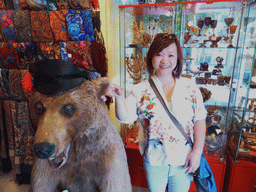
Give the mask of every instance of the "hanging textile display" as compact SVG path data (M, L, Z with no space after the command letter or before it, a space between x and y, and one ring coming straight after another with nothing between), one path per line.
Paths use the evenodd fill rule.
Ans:
M23 43L18 43L18 51L19 61L18 66L17 64L18 69L28 69L30 64L36 61L38 57L37 58L36 47L35 43L31 42L21 42Z
M63 41L68 41L69 39L69 38L66 25L66 17L68 10L60 10L56 11L50 11L49 16L50 18L50 22L51 28L53 32L54 38L56 42Z
M14 10L13 13L14 27L15 35L17 42L31 42L32 40L31 28L30 19L30 12L27 10Z
M5 83L3 78L2 75L2 70L5 70L1 68L0 69L0 99L6 99L8 96L5 86L5 84L3 83Z
M27 83L28 90L33 90L33 81L28 70L30 65L38 60L49 59L60 59L73 62L82 70L85 69L89 70L92 78L95 79L102 76L107 76L107 62L103 36L100 27L100 12L91 10L97 10L99 6L98 0L86 0L84 1L74 0L0 0L0 104L0 157L2 161L0 168L5 172L9 172L16 173L16 182L20 184L29 184L30 180L31 169L34 163L33 145L36 126L29 119L34 118L36 114L31 114L27 99L34 93L23 89L22 85L22 81ZM109 97L106 103L109 107L110 100Z
M49 15L45 12L47 11L32 11L30 12L31 16L31 30L33 41L38 42L53 42L54 40L52 32L50 25L50 20Z
M1 71L1 75L4 87L5 87L6 95L5 99L10 100L12 100L13 99L10 94L9 83L9 69L2 69Z
M90 9L91 3L90 5L90 0L82 0L84 1L78 0L68 0L69 3L71 8L74 9Z
M14 102L16 101L4 100L3 103L4 116L5 124L4 124L6 128L7 132L9 153L10 159L13 165L15 162L15 143L14 136L15 138L14 132L14 128L13 121L14 123L13 117L13 113L14 115L16 111L15 106L11 105L16 103Z
M94 10L96 10L100 7L99 6L98 0L91 0L91 3Z
M9 154L8 136L7 132L6 127L4 124L5 121L3 115L3 100L0 100L0 128L1 144L1 148L0 150L1 154L2 171L5 173L10 172L12 170L12 166Z
M54 43L53 48L54 48L55 58L57 59L61 59L61 57L60 44L58 43Z
M14 133L18 135L17 136L16 144L17 148L18 156L20 159L20 164L26 164L32 166L33 164L34 158L33 149L33 145L34 137L35 133L32 127L29 117L29 113L28 106L27 102L18 102L16 103L17 107L17 114L16 112L17 118L17 133Z
M6 7L4 1L5 0L0 0L0 8L1 10L6 9Z
M5 4L6 10L13 10L14 8L14 6L12 0L4 0Z
M106 77L107 75L108 68L107 64L106 53L105 47L102 44L94 42L91 42L90 49L91 51L93 67L97 70L96 71L100 73L102 77Z
M69 0L56 0L56 5L59 11L60 10L65 9L69 9L70 7L68 1Z
M0 42L7 42L7 40L6 40L4 32L2 23L0 21Z
M9 10L5 11L6 10L2 10L1 12L0 10L0 20L3 27L3 31L5 35L6 40L9 42L16 42L14 31L13 17L12 14L13 10Z
M100 16L100 12L98 11L94 11L92 14L93 29L95 42L99 43L103 45L104 45L104 40L103 35L101 31L101 25Z
M17 50L18 43L8 43L0 42L0 53L2 56L2 60L4 68L11 69L16 69L19 62L19 58Z
M62 60L68 61L69 59L68 60L68 55L66 47L66 42L60 42L60 46L61 56Z
M70 61L76 64L78 67L83 68L84 68L90 71L94 71L95 70L92 65L92 62L90 50L90 41L70 41L66 43L66 46L67 52L69 56L69 61Z
M8 138L8 136L4 134L7 131L4 131L5 127L3 123L3 101L5 100L0 100L0 110L1 108L0 113L0 127L1 131L0 129L1 139L1 159L6 159L7 157L6 141L6 138Z
M82 13L82 15L81 15L83 19L83 26L85 33L86 38L85 40L89 41L93 41L94 39L93 25L92 20L92 11L90 10L83 10Z
M31 90L28 89L28 91L25 89L23 89L23 90L25 97L25 101L27 101L29 97L33 94L33 89ZM27 75L29 71L30 70L20 70L21 74L21 81L25 80L24 79L24 78L28 78L31 79L31 77L27 76Z
M79 41L88 40L93 41L94 39L92 19L92 11L86 10L78 10L70 9L67 14L66 19L69 36L71 41Z
M55 59L55 54L53 42L41 42L36 44L37 46L37 53L39 60L50 59Z
M16 69L10 69L9 72L9 84L10 94L13 99L17 101L21 101L25 100L25 97L21 83L21 75L20 70Z

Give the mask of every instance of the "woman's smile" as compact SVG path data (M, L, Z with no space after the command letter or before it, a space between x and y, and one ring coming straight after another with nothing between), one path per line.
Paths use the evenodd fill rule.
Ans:
M160 69L169 69L170 67L171 66L160 65L160 67L159 65Z

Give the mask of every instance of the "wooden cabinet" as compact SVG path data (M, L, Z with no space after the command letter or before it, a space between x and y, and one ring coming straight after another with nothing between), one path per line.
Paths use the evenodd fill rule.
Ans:
M230 154L228 152L227 165L224 186L223 185L224 192L251 192L256 192L256 164L249 161L246 161L242 160L238 162L235 163L232 158Z

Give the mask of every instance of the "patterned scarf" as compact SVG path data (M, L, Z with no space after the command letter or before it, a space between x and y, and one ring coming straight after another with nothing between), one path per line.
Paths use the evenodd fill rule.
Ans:
M54 40L52 31L50 25L50 20L49 15L45 12L47 11L32 11L30 12L31 16L31 29L33 40L36 42L53 42Z
M14 28L16 39L19 42L31 42L32 40L31 30L30 17L30 12L27 10L17 10L19 11L14 10L13 13L14 24Z
M0 42L0 53L2 57L2 61L4 66L4 68L11 69L15 69L19 68L17 66L19 62L19 58L17 50L18 44L19 43L8 43Z
M32 41L31 43L27 42L25 43L23 42L18 44L18 50L19 60L18 69L28 69L30 64L34 62L38 59L36 51L36 47L34 43Z
M49 15L50 19L50 22L51 28L53 32L54 38L56 42L61 41L68 41L69 39L66 24L66 17L68 10L60 10L58 11L50 11Z
M9 42L16 42L15 33L14 31L13 16L12 14L13 10L6 10L8 11L3 10L1 11L0 12L0 20L3 28L2 28L5 35L6 40Z
M92 21L92 11L82 10L75 10L70 9L67 14L66 19L68 31L70 39L71 40L75 41L92 40L90 41L94 40L93 26Z

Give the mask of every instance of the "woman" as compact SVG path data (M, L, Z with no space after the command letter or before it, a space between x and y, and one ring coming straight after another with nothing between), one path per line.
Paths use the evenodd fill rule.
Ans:
M115 97L116 107L116 115L120 122L127 123L133 123L138 117L144 129L144 135L139 137L140 147L142 151L147 178L150 191L155 192L164 192L168 185L168 191L177 192L184 192L189 190L193 178L191 173L195 172L200 164L200 160L204 145L206 126L205 120L206 116L206 111L204 107L201 93L196 84L190 79L180 77L182 70L182 64L183 60L181 47L176 35L163 33L156 35L148 51L146 61L149 74L173 115L174 115L183 127L187 135L191 138L194 143L193 149L169 117L154 93L147 79L133 86L131 94L126 99L122 89L115 85L111 85L109 92L109 96ZM164 162L148 162L144 154L145 146L142 141L144 140L155 139L160 140L162 147L164 147L166 156ZM150 154L150 147L148 151Z

